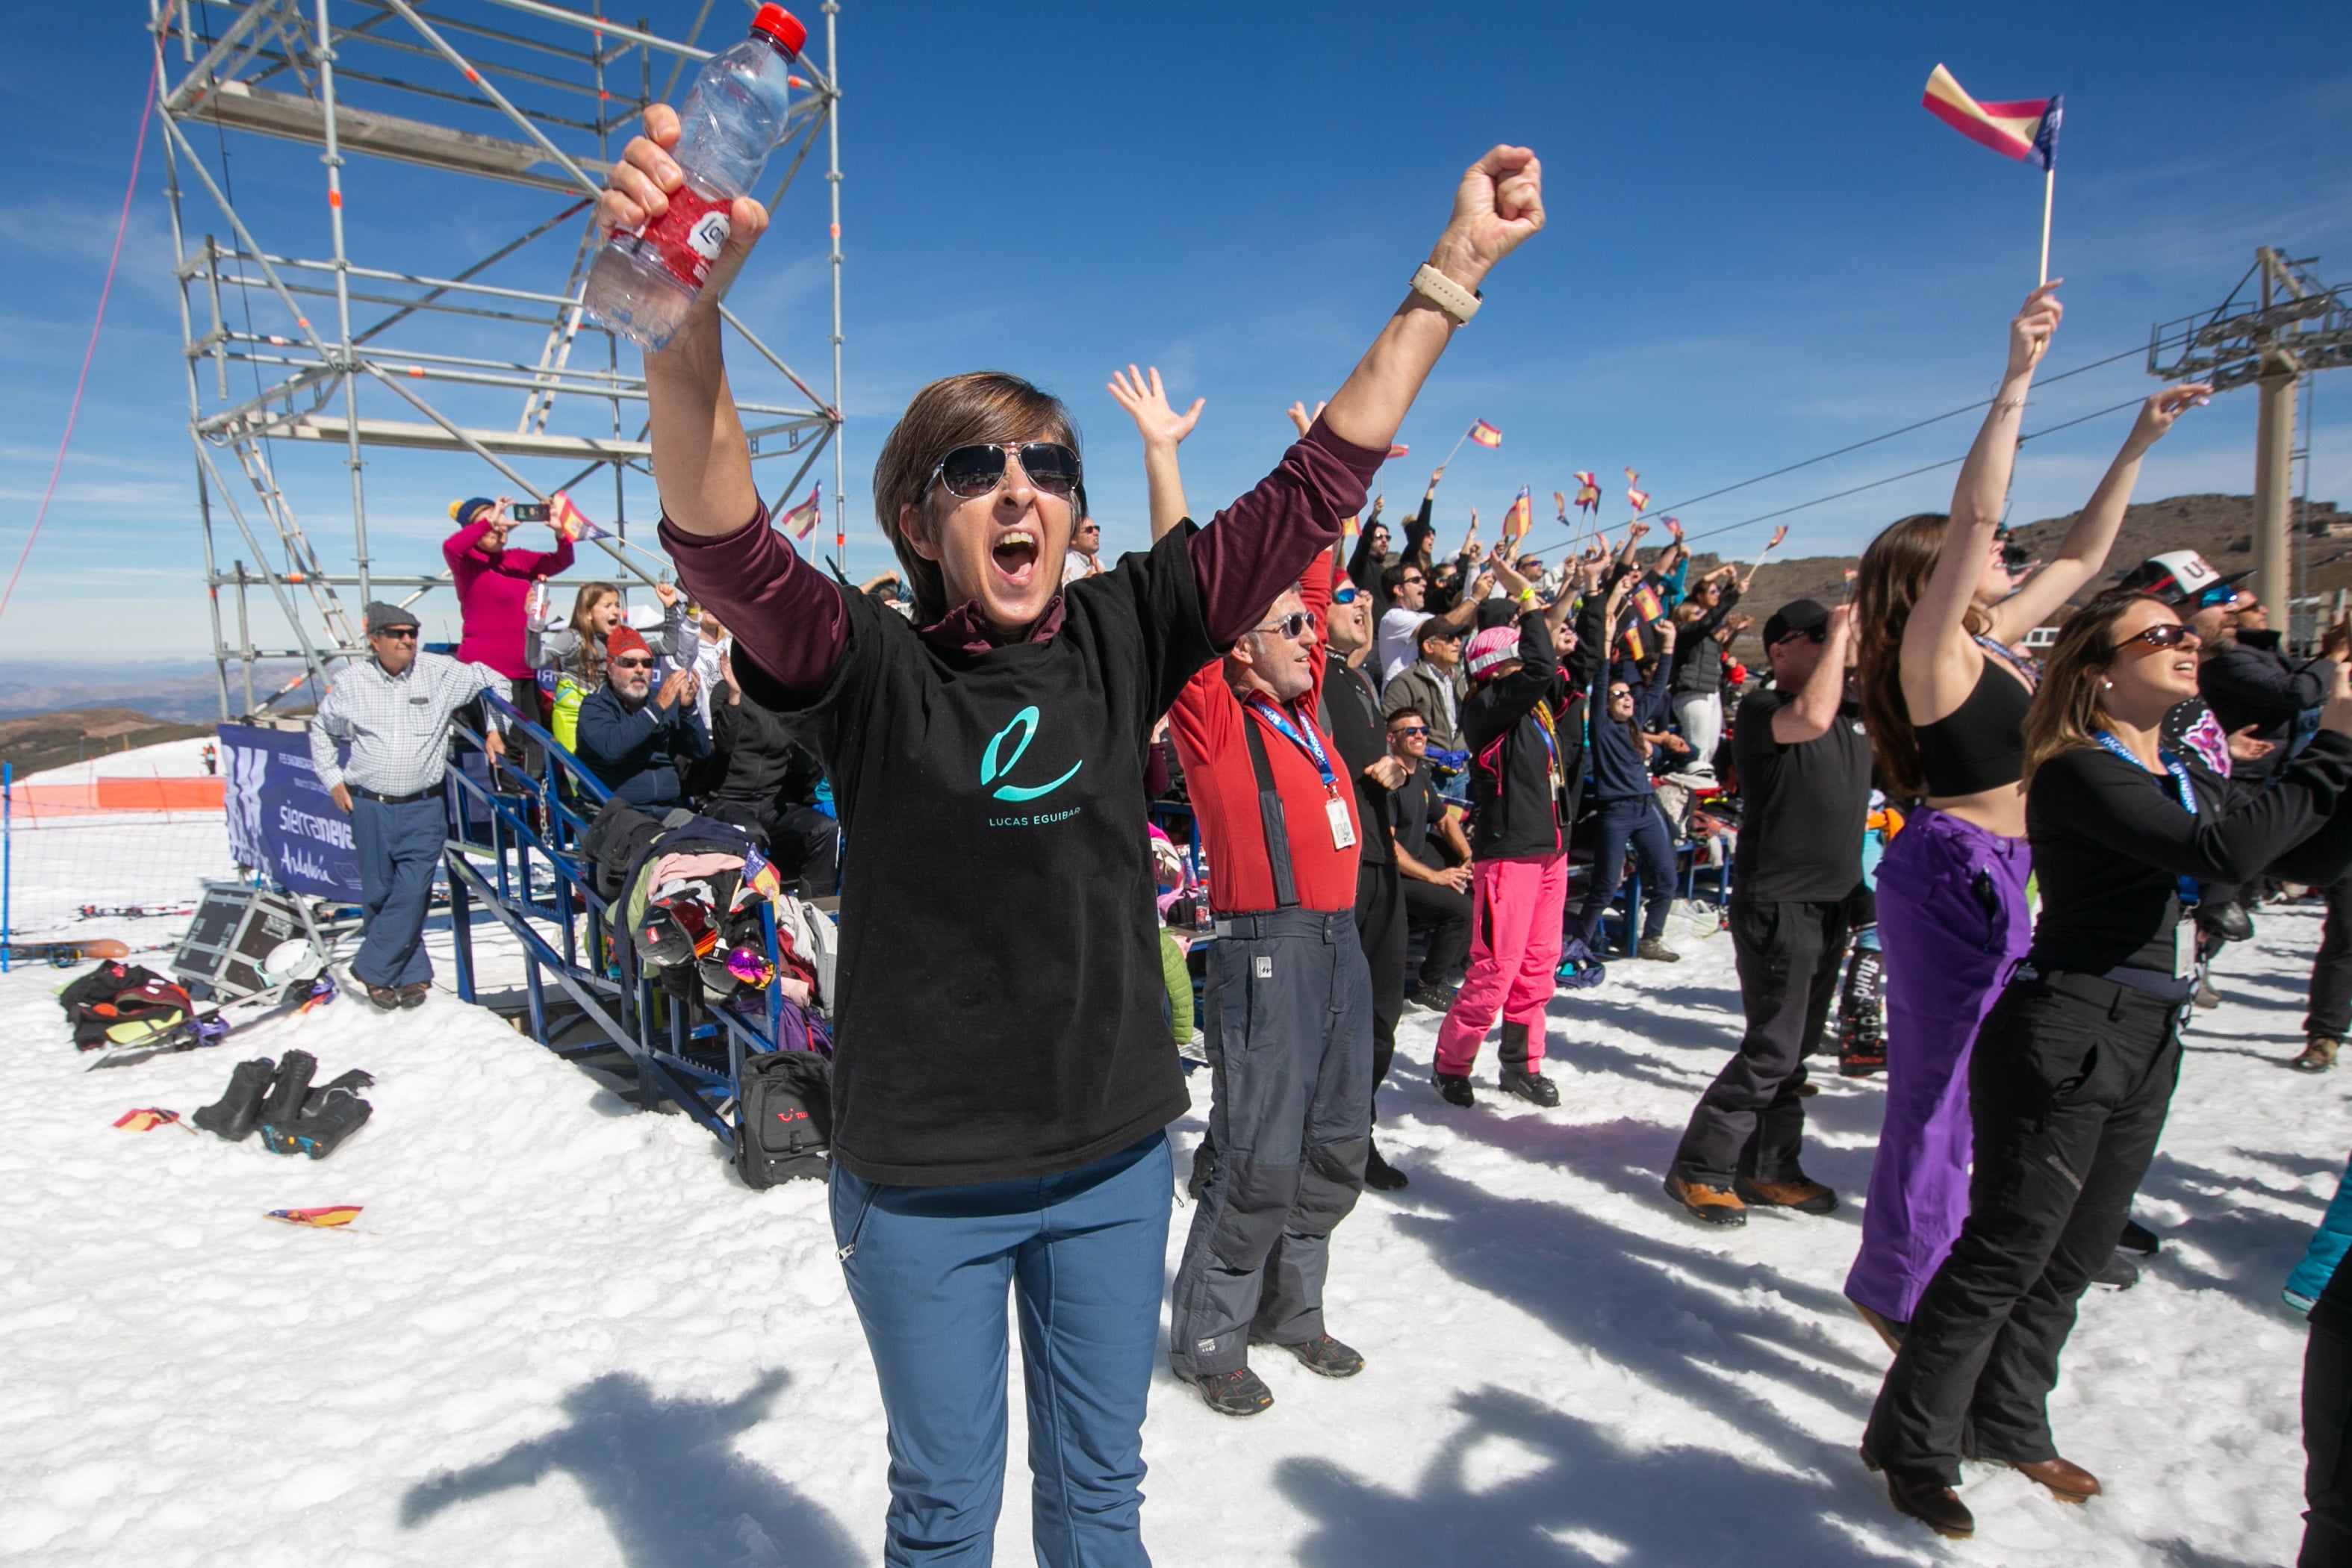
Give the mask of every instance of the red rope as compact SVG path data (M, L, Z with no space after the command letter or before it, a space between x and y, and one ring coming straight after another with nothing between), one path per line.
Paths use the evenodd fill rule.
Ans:
M137 185L146 132L152 117L161 69L160 52L155 69L150 73L137 142L113 249L58 455L33 525L4 592L0 592L0 616L4 616L26 561L45 521L70 444L89 369L97 348ZM164 15L167 22L171 8L167 5Z

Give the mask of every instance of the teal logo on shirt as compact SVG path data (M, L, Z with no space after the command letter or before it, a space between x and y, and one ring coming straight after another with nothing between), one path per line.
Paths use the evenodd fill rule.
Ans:
M1034 704L1018 711L1008 725L991 739L982 755L979 780L983 786L996 784L992 793L996 799L1021 804L1044 797L1065 784L1083 767L1083 759L1050 783L1034 787L1001 783L1017 765L1034 735L1040 721L1039 710ZM1005 742L1016 731L1020 732L1009 757L1001 756Z

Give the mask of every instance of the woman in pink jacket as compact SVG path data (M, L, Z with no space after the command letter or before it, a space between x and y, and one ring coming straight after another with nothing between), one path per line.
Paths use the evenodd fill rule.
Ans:
M525 649L525 605L533 581L557 575L573 565L572 542L558 532L557 548L549 552L508 549L508 537L513 526L508 497L493 502L481 497L453 503L450 513L460 527L444 542L443 553L452 574L462 614L463 637L456 658L486 664L509 679L512 701L527 715L543 723L537 683Z

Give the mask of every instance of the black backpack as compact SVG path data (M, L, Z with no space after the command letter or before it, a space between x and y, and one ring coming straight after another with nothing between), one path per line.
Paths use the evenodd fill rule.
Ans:
M799 1176L823 1180L828 1176L831 1126L830 1060L815 1051L784 1050L749 1057L744 1063L737 1125L735 1164L748 1185L761 1190Z

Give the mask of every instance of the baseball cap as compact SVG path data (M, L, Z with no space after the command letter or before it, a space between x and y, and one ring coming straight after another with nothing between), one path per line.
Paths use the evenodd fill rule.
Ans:
M1783 605L1768 617L1762 632L1762 641L1768 647L1794 634L1813 632L1826 628L1829 618L1828 609L1811 599L1799 599Z
M2226 604L2231 596L2219 592L2252 574L2251 570L2222 576L2195 550L2164 552L2147 559L2124 574L2117 585L2123 589L2147 593L2177 608L2194 605Z

